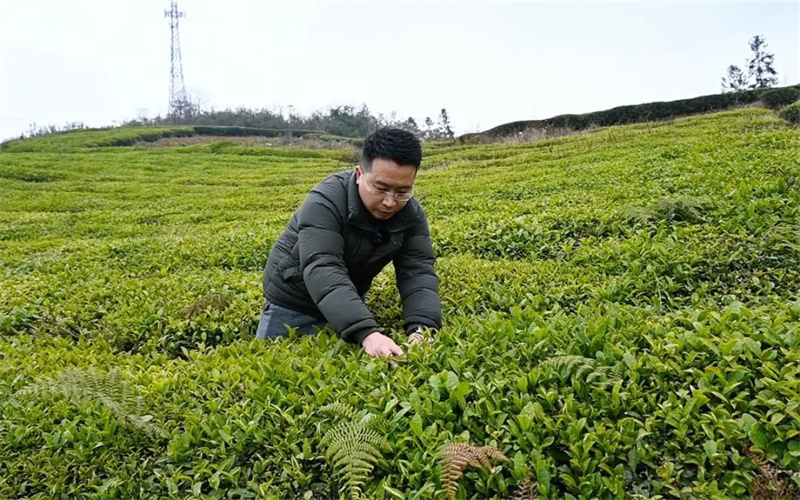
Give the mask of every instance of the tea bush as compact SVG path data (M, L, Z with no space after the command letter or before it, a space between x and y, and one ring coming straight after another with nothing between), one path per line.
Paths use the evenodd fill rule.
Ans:
M784 87L764 92L760 96L760 100L769 107L774 109L778 109L787 105L791 104L800 99L800 87Z
M400 330L402 315L391 267L378 277L366 302L408 352L393 366L337 339L331 332L266 342L253 339L262 300L260 275L270 248L309 189L326 175L348 167L334 151L315 154L280 149L200 146L144 150L72 143L68 133L0 152L0 498L337 498L351 493L377 499L520 498L535 490L541 498L749 498L752 488L760 492L770 469L791 493L800 464L800 131L765 109L744 109L659 123L615 127L540 142L471 146L443 143L427 148L416 192L429 213L446 324L433 345L407 346Z
M779 115L782 118L793 124L800 126L800 99L794 103L782 108Z

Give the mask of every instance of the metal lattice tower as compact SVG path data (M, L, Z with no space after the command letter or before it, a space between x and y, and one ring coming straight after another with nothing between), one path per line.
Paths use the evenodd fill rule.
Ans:
M177 118L184 118L188 116L191 108L186 92L184 82L180 44L179 31L179 18L184 17L186 12L178 11L177 0L172 0L170 9L164 11L164 16L170 19L171 37L171 55L170 78L169 116Z

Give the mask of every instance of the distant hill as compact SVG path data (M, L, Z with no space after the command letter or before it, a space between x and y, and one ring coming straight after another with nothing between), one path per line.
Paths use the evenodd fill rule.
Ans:
M541 120L526 120L510 122L481 132L465 134L455 139L442 140L416 128L407 129L408 122L398 123L381 122L373 123L371 127L387 125L399 126L415 133L427 142L468 144L516 135L527 130L554 130L579 131L594 127L602 127L662 120L724 110L757 104L776 110L791 105L800 99L800 84L782 87L758 89L732 93L706 95L688 99L627 105L583 114L564 114ZM338 142L360 147L363 142L363 130L356 127L338 134L307 129L281 128L268 128L232 125L213 125L195 124L173 125L149 123L131 123L119 127L79 128L0 142L0 150L5 152L64 151L86 148L129 146L145 142L154 142L165 138L202 136L225 137L305 138L326 142ZM800 121L796 107L783 113L789 121ZM332 114L337 119L352 118L348 110ZM362 110L358 117L368 116Z
M478 142L482 139L510 136L528 129L540 129L563 128L575 130L582 130L587 128L629 124L667 119L729 109L739 106L760 103L768 107L777 108L793 103L800 98L800 85L782 87L758 89L732 93L706 95L688 99L620 106L606 110L580 114L565 114L541 120L525 120L506 123L482 132L462 135L458 139L460 143Z

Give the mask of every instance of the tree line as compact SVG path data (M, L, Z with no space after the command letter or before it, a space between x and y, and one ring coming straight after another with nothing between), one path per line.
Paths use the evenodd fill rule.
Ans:
M143 117L125 122L124 126L151 125L189 125L212 126L233 126L287 130L305 130L332 135L356 138L362 138L381 127L392 126L408 130L423 140L434 140L451 139L455 136L446 107L442 108L436 118L426 117L421 124L412 117L400 119L394 111L387 115L382 113L374 114L365 103L359 107L348 105L329 107L328 109L315 111L306 116L299 114L294 107L271 109L251 109L242 107L222 110L204 109L199 105L191 103L185 107L188 111L182 116L171 115L149 119Z
M300 115L291 105L285 110L281 107L270 109L251 109L243 107L222 110L206 109L198 102L190 99L183 108L187 111L181 116L167 115L150 118L143 116L122 122L121 126L176 126L181 125L204 126L233 126L283 130L305 130L324 134L356 138L362 138L381 127L388 126L398 127L413 133L422 140L427 141L453 139L455 135L446 108L442 108L434 119L427 117L419 124L413 117L400 119L394 111L387 115L382 113L374 114L364 103L359 107L348 105L332 107L314 112L307 116ZM52 125L40 126L35 123L30 125L27 133L23 133L20 139L72 130L89 129L83 122L68 122L64 126Z

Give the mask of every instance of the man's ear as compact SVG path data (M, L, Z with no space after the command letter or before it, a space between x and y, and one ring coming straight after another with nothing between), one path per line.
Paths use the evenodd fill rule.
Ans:
M358 184L363 173L362 169L360 165L356 165L355 167L355 171L357 176L357 184Z

